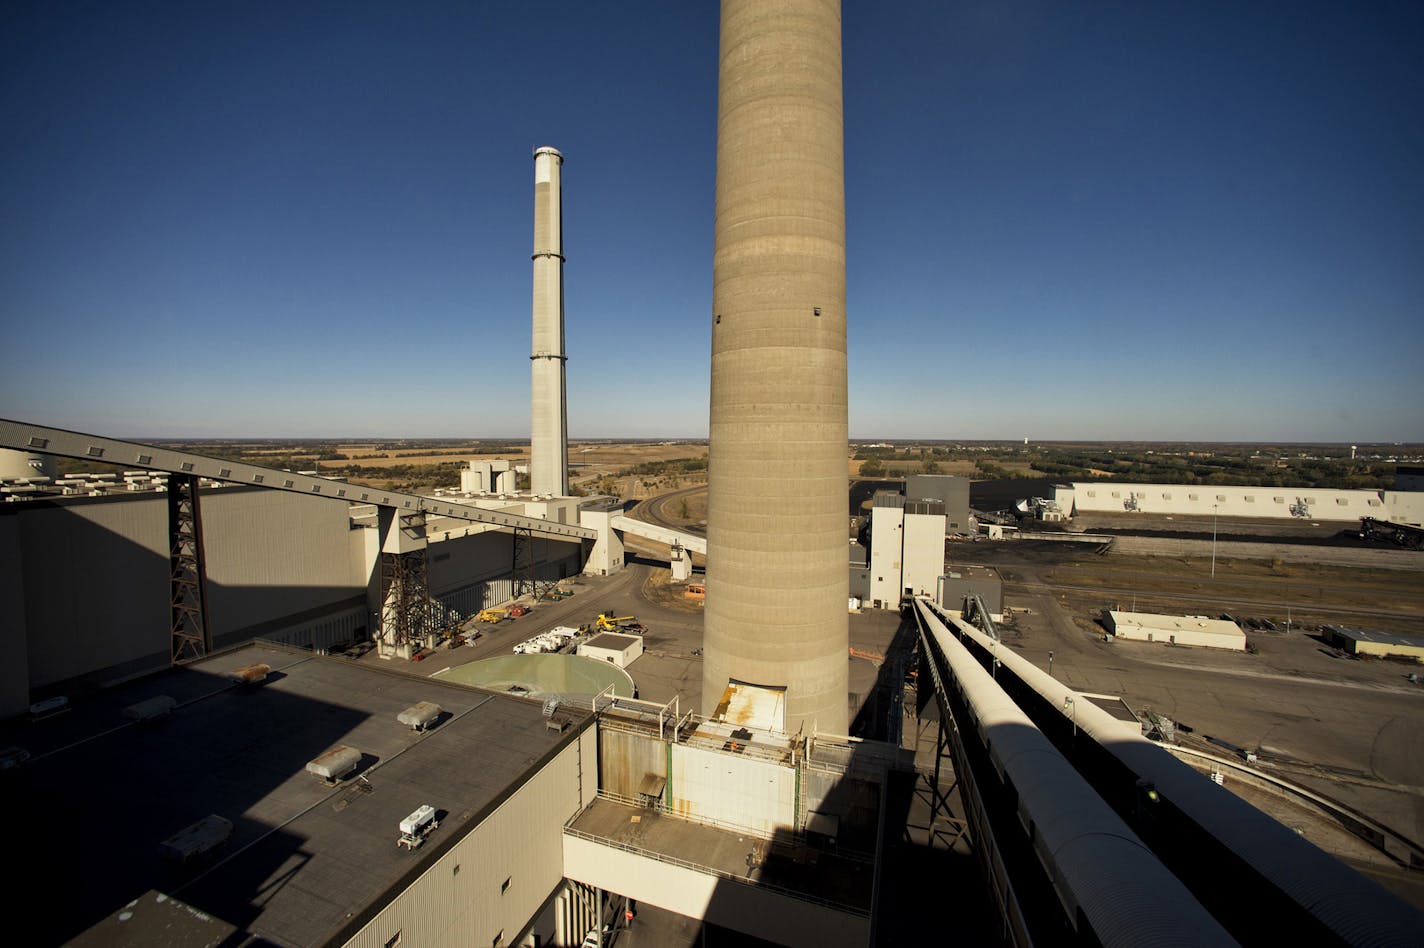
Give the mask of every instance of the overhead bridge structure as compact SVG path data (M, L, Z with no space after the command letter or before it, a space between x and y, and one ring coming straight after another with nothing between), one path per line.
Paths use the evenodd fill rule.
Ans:
M930 681L941 718L939 759L952 758L977 852L1006 924L1006 941L1019 944L1081 939L1089 943L1134 945L1180 943L1415 945L1424 917L1402 900L1208 779L1013 652L999 640L942 610L924 597L913 602L923 651L920 682Z
M707 545L705 537L636 519L620 515L610 518L609 526L620 533L633 535L668 545L670 549L670 564L674 581L684 581L690 578L692 571L691 553L706 555Z
M407 648L433 629L438 608L428 592L425 525L427 517L445 517L515 532L517 550L528 547L518 538L538 535L570 540L598 540L598 532L589 528L409 494L348 484L339 481L95 435L0 419L0 447L118 465L125 468L169 474L169 543L172 583L172 660L177 663L201 657L213 648L207 618L198 486L200 479L300 494L350 504L370 504L377 508L381 556L380 568L381 642L395 649Z

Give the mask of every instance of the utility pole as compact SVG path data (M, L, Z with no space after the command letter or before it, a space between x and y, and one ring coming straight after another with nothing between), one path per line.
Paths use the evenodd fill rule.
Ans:
M1211 572L1212 579L1214 578L1215 572L1216 553L1217 543L1217 515L1218 505L1213 503L1213 522Z

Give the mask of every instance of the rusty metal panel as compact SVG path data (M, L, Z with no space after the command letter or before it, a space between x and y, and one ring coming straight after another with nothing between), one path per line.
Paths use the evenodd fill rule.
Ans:
M636 799L645 777L649 774L665 778L667 774L667 744L656 737L612 728L599 728L600 754L600 789L630 799Z

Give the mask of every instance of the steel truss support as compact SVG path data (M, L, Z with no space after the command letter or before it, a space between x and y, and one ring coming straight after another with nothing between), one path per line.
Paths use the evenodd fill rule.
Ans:
M424 513L399 513L397 528L401 536L416 541L400 552L389 551L391 544L380 554L380 592L382 608L380 641L384 647L413 651L425 645L427 636L440 633L442 611L429 592L428 562L424 537Z
M175 475L169 477L167 495L170 563L171 643L171 663L182 664L203 658L213 650L206 595L205 567L200 512L198 479L191 475Z
M515 526L512 531L512 560L513 594L515 598L531 593L537 598L558 584L554 581L538 579L535 554L535 538L531 529Z
M950 735L946 726L947 717L942 717L936 728L936 744L934 774L928 781L931 795L931 807L929 827L929 844L932 849L938 841L944 841L947 848L952 849L967 832L967 823L954 815L949 797L958 789L958 778L955 772ZM941 776L946 761L952 774L951 783L948 788L941 789ZM949 830L939 828L939 823L948 823ZM941 709L942 716L948 709Z

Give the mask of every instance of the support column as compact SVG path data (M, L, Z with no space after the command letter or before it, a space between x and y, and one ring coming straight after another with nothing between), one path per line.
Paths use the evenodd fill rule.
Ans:
M675 582L685 582L692 576L692 560L691 553L679 543L674 543L670 550L670 561L671 579Z
M399 512L395 508L379 507L378 526L381 537L381 550L379 562L381 614L381 626L377 639L380 652L383 656L409 659L417 650L427 644L428 637L439 633L439 606L430 597L424 512Z
M169 531L171 606L171 663L182 664L205 657L213 649L206 594L206 582L199 499L198 479L194 476L174 474L169 477L167 497Z

